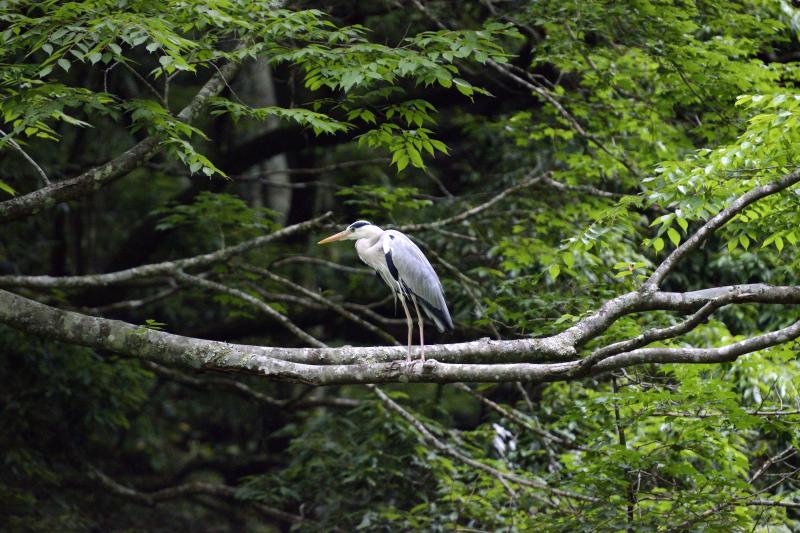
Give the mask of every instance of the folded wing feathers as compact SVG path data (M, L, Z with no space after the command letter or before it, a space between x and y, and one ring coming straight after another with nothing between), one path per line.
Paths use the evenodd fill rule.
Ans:
M430 263L418 247L408 237L401 233L393 230L389 230L384 233L383 242L383 247L389 269L392 276L401 283L402 288L413 294L423 311L435 324L439 331L452 331L454 327L444 297L443 289L439 279Z

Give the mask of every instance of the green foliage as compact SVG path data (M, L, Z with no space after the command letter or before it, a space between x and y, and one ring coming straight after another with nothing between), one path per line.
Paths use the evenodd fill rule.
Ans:
M419 190L414 187L401 187L391 188L383 186L357 185L353 187L344 187L335 194L347 198L343 203L354 206L364 216L378 216L382 218L393 219L399 214L405 214L433 204L430 200L418 198Z
M113 270L225 248L335 207L337 221L366 217L383 226L441 220L481 205L535 173L549 176L462 220L414 234L442 259L429 255L443 282L458 330L451 339L426 330L426 343L457 342L498 335L507 339L560 332L614 296L637 288L661 260L736 197L796 169L800 139L798 11L787 2L561 2L422 2L431 16L454 29L444 29L415 7L313 2L305 10L264 0L91 0L0 1L0 122L0 190L9 195L33 192L39 178L11 143L19 143L57 182L120 154L145 135L153 135L165 150L145 167L64 209L10 224L0 240L2 273L83 274ZM498 470L598 500L577 500L505 481L424 443L417 431L359 387L309 389L302 384L266 383L257 376L192 374L190 381L152 373L138 363L0 328L2 458L0 512L11 530L271 530L285 527L249 504L258 503L303 516L300 531L792 531L800 521L796 508L756 505L751 500L798 501L796 456L757 473L775 454L800 445L797 410L800 382L797 343L787 343L719 365L647 365L561 384L481 385L475 389L515 415L500 414L450 386L395 386L385 390L455 451ZM182 288L165 296L145 284L89 290L29 291L42 301L182 335L270 346L297 346L298 340L236 296ZM683 262L662 287L675 292L744 282L797 285L798 193L792 189L750 205ZM316 231L249 252L243 259L331 298L403 341L405 328L375 277L332 269L325 259L355 266L352 247L320 249ZM377 339L276 279L267 280L233 265L216 265L205 275L252 295L330 345L375 345ZM793 307L738 305L722 309L688 334L649 346L702 348L728 345L796 321ZM232 79L191 125L176 116L223 63L240 63L246 76L256 60L276 81L269 99ZM197 494L145 508L87 476L91 465L143 493L192 482L235 487L237 501ZM684 314L647 311L622 318L580 353L682 322ZM361 401L355 409L304 407L340 396ZM290 174L268 160L285 150ZM525 86L496 69L504 64ZM234 167L237 180L216 180ZM389 166L373 158L391 153Z
M152 383L151 375L137 363L115 358L102 358L88 349L40 341L6 328L0 328L0 351L3 367L14 376L13 381L4 381L4 404L0 416L4 429L0 438L0 446L3 450L3 471L0 492L3 496L3 514L7 517L6 526L14 529L43 530L65 527L76 530L92 526L95 519L91 516L92 498L71 485L71 481L86 470L84 450L100 449L111 439L130 429L132 421L147 400ZM54 501L46 496L58 490L62 496Z
M156 213L163 216L155 229L162 230L170 230L181 227L189 229L193 232L201 234L211 233L216 234L224 241L226 236L231 240L240 240L276 230L277 226L273 219L275 212L263 207L255 208L249 207L241 198L228 194L203 191L197 196L192 204L185 204L170 206L158 209Z
M291 460L281 472L275 475L255 476L245 480L238 493L239 497L280 506L306 505L309 510L311 522L300 527L304 530L325 531L348 524L350 529L371 529L393 523L386 517L412 508L426 490L427 481L432 480L435 473L426 459L426 454L417 444L416 437L402 421L386 416L376 416L377 405L373 402L366 402L363 406L348 412L344 419L336 419L323 414L309 417L302 426L291 426L275 437L291 437L291 444L288 451Z
M285 120L293 121L300 125L312 128L315 134L327 133L329 134L347 130L351 127L348 123L338 121L323 114L304 109L286 109L275 106L258 108L250 108L244 105L233 102L224 98L214 97L210 105L214 106L213 115L229 114L235 123L243 117L250 117L262 121L272 116Z

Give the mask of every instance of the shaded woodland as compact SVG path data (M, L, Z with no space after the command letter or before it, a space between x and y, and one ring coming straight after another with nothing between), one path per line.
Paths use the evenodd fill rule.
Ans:
M0 529L13 531L794 531L800 528L800 400L798 246L800 156L800 11L789 2L424 1L101 0L28 2L0 1L0 449ZM359 261L351 242L323 247L315 243L359 218L410 234L438 272L456 328L451 336L426 328L426 363L405 364L406 320L383 281Z

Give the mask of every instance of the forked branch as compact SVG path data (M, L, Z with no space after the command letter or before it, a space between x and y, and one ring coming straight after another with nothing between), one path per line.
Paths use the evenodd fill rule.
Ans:
M162 145L158 137L151 135L107 163L91 169L75 177L47 185L32 192L0 203L0 223L17 219L34 214L55 204L80 197L106 186L146 162L161 150ZM182 121L189 122L196 118L200 110L211 97L216 95L225 87L226 79L233 78L240 66L235 63L228 63L219 69L201 88L187 106L178 113L177 118Z

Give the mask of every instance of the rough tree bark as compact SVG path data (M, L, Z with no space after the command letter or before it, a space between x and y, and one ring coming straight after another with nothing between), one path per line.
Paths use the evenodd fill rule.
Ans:
M744 354L787 342L800 337L800 322L719 348L672 347L668 348L646 348L650 342L677 337L694 328L721 306L741 303L800 304L800 286L738 285L678 293L659 291L659 284L682 260L734 216L759 199L781 192L800 181L800 170L796 170L775 181L751 189L701 226L657 266L652 276L635 291L618 296L562 332L548 337L497 341L486 339L464 343L427 346L427 363L401 364L406 349L396 346L327 348L320 342L313 348L264 347L230 344L174 335L126 323L51 307L11 292L0 290L0 322L29 333L166 364L218 370L255 373L271 379L300 382L315 385L402 382L477 382L523 381L534 382L570 380L597 373L648 363L713 363L731 361ZM114 273L57 278L46 276L0 276L0 287L55 288L88 287L163 276L181 280L193 279L213 289L230 290L223 285L185 274L184 269L208 267L276 239L309 228L326 219L330 214L209 254L137 267ZM585 357L581 351L589 341L600 338L617 319L628 314L653 310L667 310L694 314L685 321L670 327L649 330L634 338L604 345ZM276 312L269 314L285 327L296 328L286 317ZM257 298L246 295L252 305L261 306ZM520 185L528 185L541 178L528 178ZM445 223L463 218L459 215L445 219ZM476 211L475 207L465 212L469 216Z
M75 177L47 185L32 192L0 203L0 223L25 217L62 202L78 198L108 185L146 162L161 150L160 140L152 134L109 162L89 170ZM177 118L185 122L190 122L197 116L210 97L217 95L237 72L239 65L235 63L228 63L220 68L201 88L188 105L178 113Z

